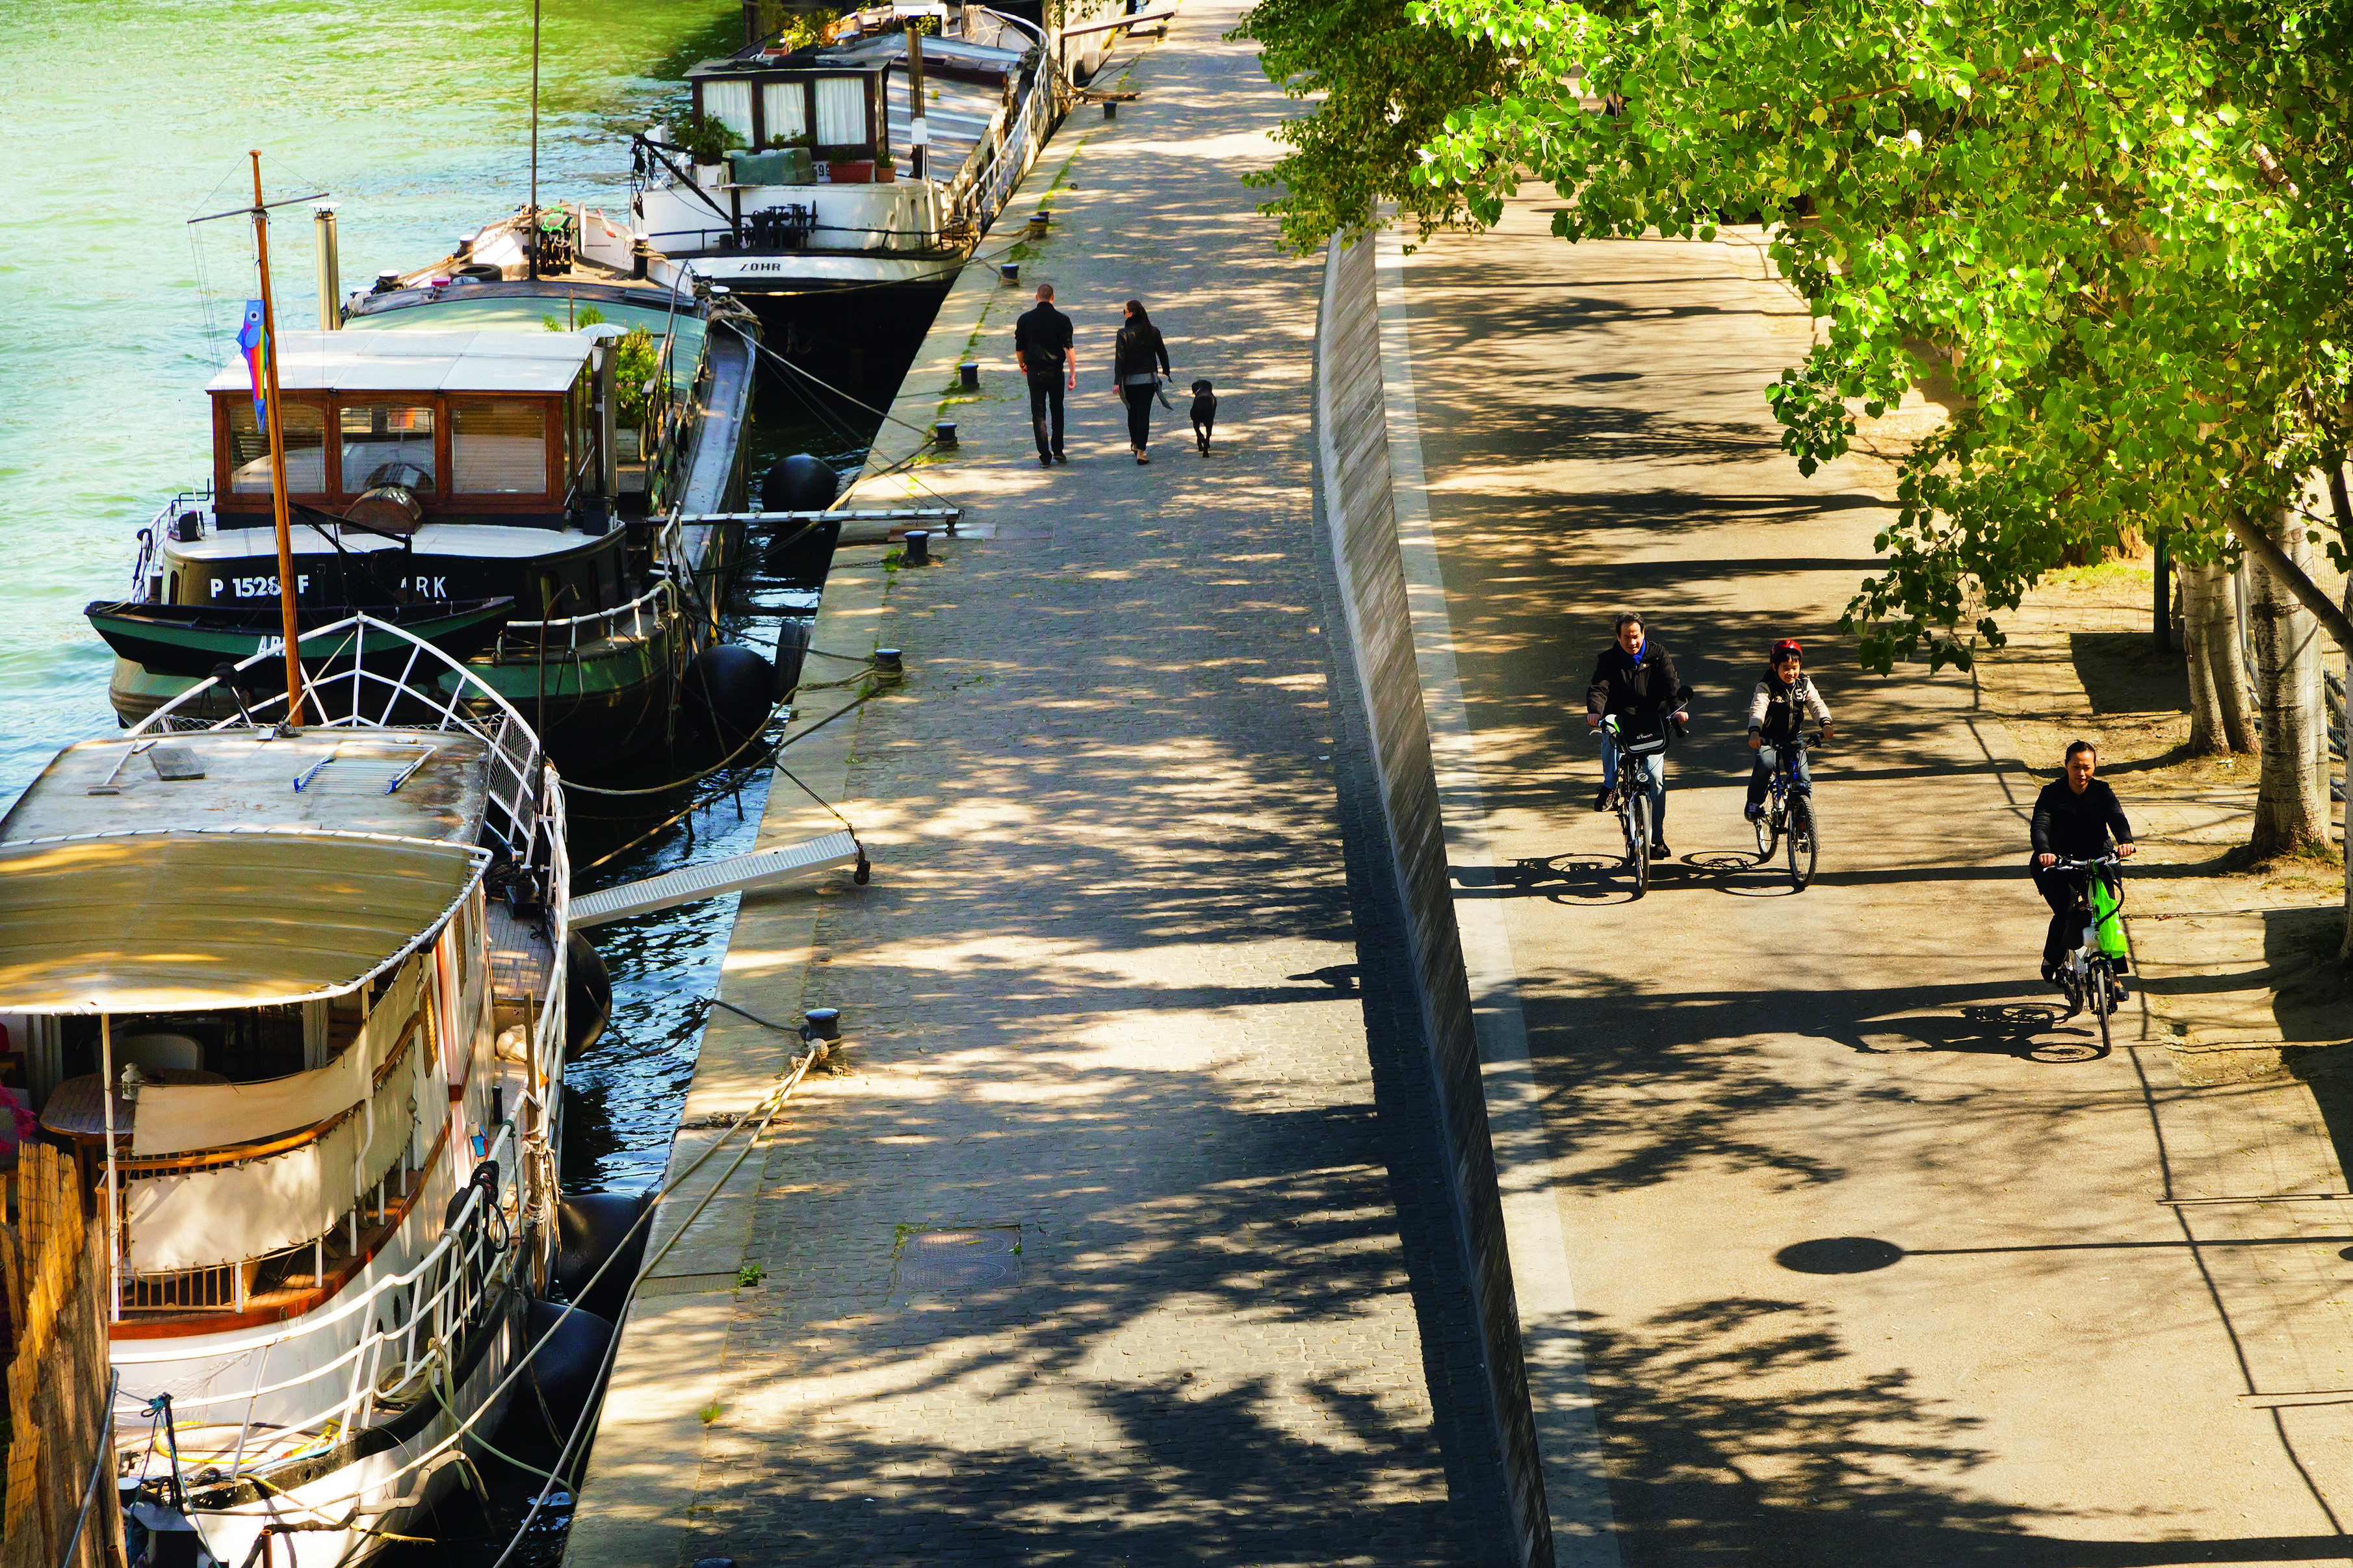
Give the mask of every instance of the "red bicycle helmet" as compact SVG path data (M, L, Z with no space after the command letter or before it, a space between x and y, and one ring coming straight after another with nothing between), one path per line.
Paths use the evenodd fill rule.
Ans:
M1778 665L1788 654L1802 657L1802 648L1795 639L1783 638L1773 644L1768 654L1768 663Z

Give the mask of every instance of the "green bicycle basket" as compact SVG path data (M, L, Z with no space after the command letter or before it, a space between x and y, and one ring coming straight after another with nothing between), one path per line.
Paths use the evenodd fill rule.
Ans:
M2089 901L2094 917L2095 939L2101 952L2109 958L2124 958L2128 952L2121 921L2121 881L2112 876L2095 875L2090 879Z

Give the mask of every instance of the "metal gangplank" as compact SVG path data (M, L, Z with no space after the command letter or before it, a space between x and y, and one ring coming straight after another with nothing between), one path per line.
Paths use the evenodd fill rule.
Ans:
M895 542L910 527L938 530L938 539L954 539L970 536L970 531L961 529L962 510L953 506L812 510L757 510L686 514L679 520L682 526L808 526L829 521L840 523L839 544L847 545Z
M709 862L577 897L570 902L570 923L574 928L589 927L738 891L772 889L816 878L839 867L854 867L854 881L867 882L871 867L854 835L844 830L797 843Z

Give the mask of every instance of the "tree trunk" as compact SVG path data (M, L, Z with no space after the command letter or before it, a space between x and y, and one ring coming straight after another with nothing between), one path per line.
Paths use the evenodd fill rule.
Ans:
M2333 718L2345 752L2346 769L2342 837L2346 879L2344 893L2345 920L2338 954L2339 962L2353 965L2353 648L2341 649L2344 678ZM2343 464L2330 465L2327 477L2332 511L2349 558L2353 556L2353 497L2348 496ZM2348 575L2342 605L2349 620L2353 618L2353 575Z
M2261 713L2261 773L2251 847L2262 858L2327 845L2329 814L2326 768L2315 760L2327 758L2319 671L2320 639L2318 624L2282 578L2257 561L2249 562L2249 609L2256 666L2256 695ZM2283 509L2272 515L2267 531L2291 567L2303 568L2310 557L2304 521L2295 511Z
M2252 753L2256 749L2244 663L2242 659L2230 574L2218 563L2178 566L2182 587L2185 655L2192 721L2189 747L2193 754Z

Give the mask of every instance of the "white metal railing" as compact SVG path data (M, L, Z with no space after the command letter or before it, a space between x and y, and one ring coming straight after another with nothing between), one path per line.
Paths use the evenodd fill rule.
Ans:
M539 621L510 620L501 629L492 656L496 659L535 658L543 652L575 651L582 645L628 637L644 639L659 628L666 618L676 614L676 585L666 577L629 603L567 618Z
M324 728L395 728L464 731L482 740L507 766L491 770L489 830L517 862L526 863L538 816L530 796L541 753L539 739L510 702L463 664L402 627L357 613L297 637L302 658L339 666L304 682L301 718ZM125 733L133 740L148 733L230 730L250 723L262 727L286 720L287 695L283 690L248 700L230 685L240 711L223 718L206 717L223 679L207 676L156 710ZM282 639L272 639L232 668L239 672L283 662ZM372 637L385 660L400 665L396 675L370 668ZM501 771L508 774L505 792L500 789Z

